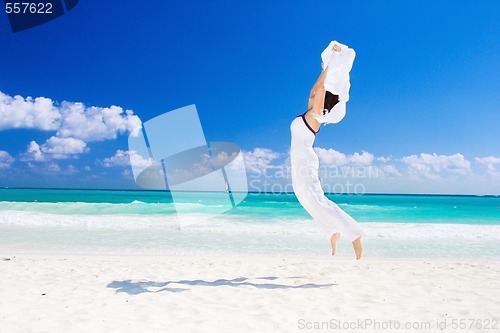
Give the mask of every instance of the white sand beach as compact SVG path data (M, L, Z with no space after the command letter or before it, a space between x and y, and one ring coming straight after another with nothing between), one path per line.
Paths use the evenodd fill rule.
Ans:
M0 331L8 333L25 332L304 332L312 331L375 332L405 331L410 332L498 332L500 315L500 260L465 260L365 258L359 261L347 258L274 255L176 256L140 256L44 255L4 253L0 255Z

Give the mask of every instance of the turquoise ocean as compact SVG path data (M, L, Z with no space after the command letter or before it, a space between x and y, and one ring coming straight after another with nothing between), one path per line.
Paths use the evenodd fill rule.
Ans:
M192 224L183 226L179 225L171 193L167 191L85 190L69 189L26 189L0 188L0 253L49 253L153 255L185 254L190 255L213 254L219 255L239 253L304 255L323 256L329 255L328 239L300 205L293 194L249 193L241 204L226 212L209 218L204 218L213 197L211 193L185 193L184 212L191 213ZM331 195L327 196L358 221L364 228L365 257L410 257L463 258L500 258L500 196L410 195L367 194L361 195ZM339 245L339 256L353 256L349 241L341 238Z

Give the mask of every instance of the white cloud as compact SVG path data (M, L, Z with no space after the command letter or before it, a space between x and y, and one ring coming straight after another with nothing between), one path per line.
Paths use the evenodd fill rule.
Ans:
M243 156L245 165L247 172L258 173L264 172L268 167L273 167L271 163L274 160L280 157L282 154L275 152L270 149L264 148L254 148L254 151L247 151L243 152Z
M129 166L130 164L129 151L117 150L115 153L115 155L104 159L102 162L103 166L109 168L109 167L120 166Z
M331 149L326 149L318 147L315 147L314 149L319 158L321 164L322 163L328 165L343 165L348 164L348 159L346 155L340 152L330 148Z
M238 152L233 152L229 154L227 152L223 151L213 156L213 163L217 166L224 166L235 159L238 155Z
M48 161L52 159L58 159L77 158L79 154L87 152L89 149L86 145L86 143L81 140L73 138L61 138L53 136L40 146L36 141L32 141L28 144L27 151L21 155L21 161L35 161L39 162Z
M364 151L360 154L356 152L352 155L347 155L333 149L327 149L316 147L314 149L319 158L320 162L324 165L329 166L339 166L351 164L354 165L371 165L374 160L374 154Z
M147 167L151 165L150 159L144 159L141 155L136 153L136 151L131 150L133 151L116 150L115 155L104 159L102 162L103 166L108 168L118 166L131 166L131 164L138 168L143 167Z
M492 192L493 182L479 184L475 181L483 178L472 169L471 163L461 154L443 155L423 153L418 155L412 155L401 158L391 156L387 157L378 157L371 153L364 151L360 153L346 154L335 150L316 147L315 150L320 160L320 175L322 184L325 189L339 189L335 186L344 186L347 192L353 190L353 186L359 186L368 192L433 193L475 193L483 191ZM269 149L259 148L254 151L245 152L245 164L249 173L255 173L267 169L278 170L282 168L284 173L267 172L267 188L279 183L283 188L291 182L289 169L289 158L284 161L277 158L283 155ZM500 157L486 157L475 159L480 163L484 164L496 170L500 170ZM266 186L263 182L256 181L251 185L258 191L260 186ZM493 192L497 192L496 188Z
M22 161L35 161L40 162L45 161L45 157L42 152L39 145L34 141L31 141L28 145L27 150L25 153L21 154L20 159ZM32 165L31 163L28 165Z
M315 148L320 160L320 166L325 166L330 170L333 166L337 167L337 174L328 173L322 176L322 185L331 186L338 184L347 186L348 180L351 185L361 184L365 186L367 191L375 192L378 190L383 191L409 193L446 193L456 191L466 193L473 191L470 185L464 183L464 179L470 180L479 175L473 172L470 162L461 154L446 155L430 154L425 153L417 155L406 156L402 158L390 157L380 158L371 153L364 151L360 153L347 154L331 149ZM291 182L289 171L289 159L282 160L285 154L265 148L256 148L250 151L242 151L245 168L249 174L267 175L268 188L274 184L280 184L284 186ZM150 162L133 152L118 150L115 155L104 160L100 163L107 167L130 165L130 158L138 158L138 163L144 162L147 167ZM500 157L486 157L481 159L475 159L480 163L487 165L492 164L493 169L500 170ZM222 164L230 160L231 155L223 153L214 158ZM199 172L195 164L194 168L183 172ZM122 171L122 176L130 177L129 171ZM254 182L252 186L257 187L265 183ZM178 174L183 179L189 176L189 174ZM458 174L467 176L458 178ZM278 173L279 169L283 173Z
M79 171L77 167L71 164L67 165L66 167L62 167L57 163L53 161L46 161L42 163L33 164L32 162L27 162L27 166L30 171L34 174L42 175L46 176L69 175L73 175L78 173Z
M11 164L16 160L6 151L0 150L0 169L7 169L11 167Z
M362 154L360 154L356 152L351 156L350 157L350 162L355 165L371 165L374 159L374 155L363 150Z
M57 159L65 159L75 155L83 153L89 150L86 145L86 143L79 139L71 138L70 137L64 138L53 136L46 141L40 148L41 152L46 155L50 155L50 157Z
M53 173L60 173L61 171L61 169L59 165L53 162L52 162L48 164L47 165L45 169L46 170Z
M64 172L67 174L73 175L72 174L78 173L79 170L73 165L71 165L71 164L67 166Z
M465 175L471 172L471 165L469 161L465 159L463 155L458 153L453 155L442 155L421 153L419 156L415 155L406 156L400 160L407 165L409 174L416 177L423 176L430 179L440 179L442 173L447 173Z
M24 128L44 130L58 130L61 117L60 112L51 99L43 97L38 97L34 99L29 96L25 98L21 96L17 95L13 97L5 94L0 91L0 130L16 128Z
M134 129L141 126L141 120L130 110L124 110L120 106L100 107L92 106L87 108L83 103L63 101L58 107L50 98L41 97L33 98L29 96L25 98L18 95L12 97L0 91L0 130L16 128L25 128L43 130L55 130L57 137L69 137L81 139L86 142L107 140L116 138L118 134L130 133Z
M500 157L490 156L486 156L488 157L481 157L483 158L476 157L475 160L479 163L487 166L487 172L491 175L497 175L498 172L496 168L498 164L499 167L500 165Z
M377 157L376 160L382 162L382 163L386 163L392 160L392 156L387 157L381 156L382 157Z
M122 169L121 175L125 178L129 179L133 179L133 176L130 170L128 169L124 169L123 171Z
M119 134L126 134L141 126L141 120L130 110L125 110L119 106L101 107L86 107L83 103L63 101L60 105L56 105L50 98L40 97L35 98L29 97L24 98L18 95L12 97L0 92L0 130L19 128L32 129L48 131L55 131L55 135L42 144L32 141L27 150L22 156L22 160L42 161L52 158L59 159L70 158L89 151L87 147L88 142L116 139Z
M116 138L118 134L129 133L136 128L141 126L141 120L130 110L125 111L120 106L113 106L104 108L98 107L86 107L81 103L63 102L60 109L61 117L60 126L56 134L61 137L71 137L78 138L86 142L107 140Z
M382 165L379 170L386 176L401 176L401 172L397 169L395 165L391 164L392 165Z

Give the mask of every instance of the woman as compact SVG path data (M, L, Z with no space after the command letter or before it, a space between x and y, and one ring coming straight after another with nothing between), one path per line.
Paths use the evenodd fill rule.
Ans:
M349 238L353 246L356 258L360 260L362 253L362 247L361 238L363 231L360 225L350 216L324 195L318 176L319 159L313 149L313 145L316 135L320 129L320 122L332 109L339 101L338 96L324 89L325 78L328 71L328 65L322 72L312 89L309 97L308 110L293 120L290 127L292 136L290 154L291 160L292 182L293 188L299 202L328 235L332 249L332 256L336 251L336 244L341 234ZM341 47L335 43L332 50L340 53Z

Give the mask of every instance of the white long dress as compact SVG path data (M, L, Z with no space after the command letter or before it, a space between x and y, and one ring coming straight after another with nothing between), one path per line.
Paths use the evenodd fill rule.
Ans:
M297 199L306 210L325 232L329 239L333 233L338 232L352 241L364 234L360 225L349 215L324 195L318 176L319 160L313 148L316 132L310 127L305 118L305 113L293 119L290 126L291 132L291 147L290 151L291 163L292 184Z

